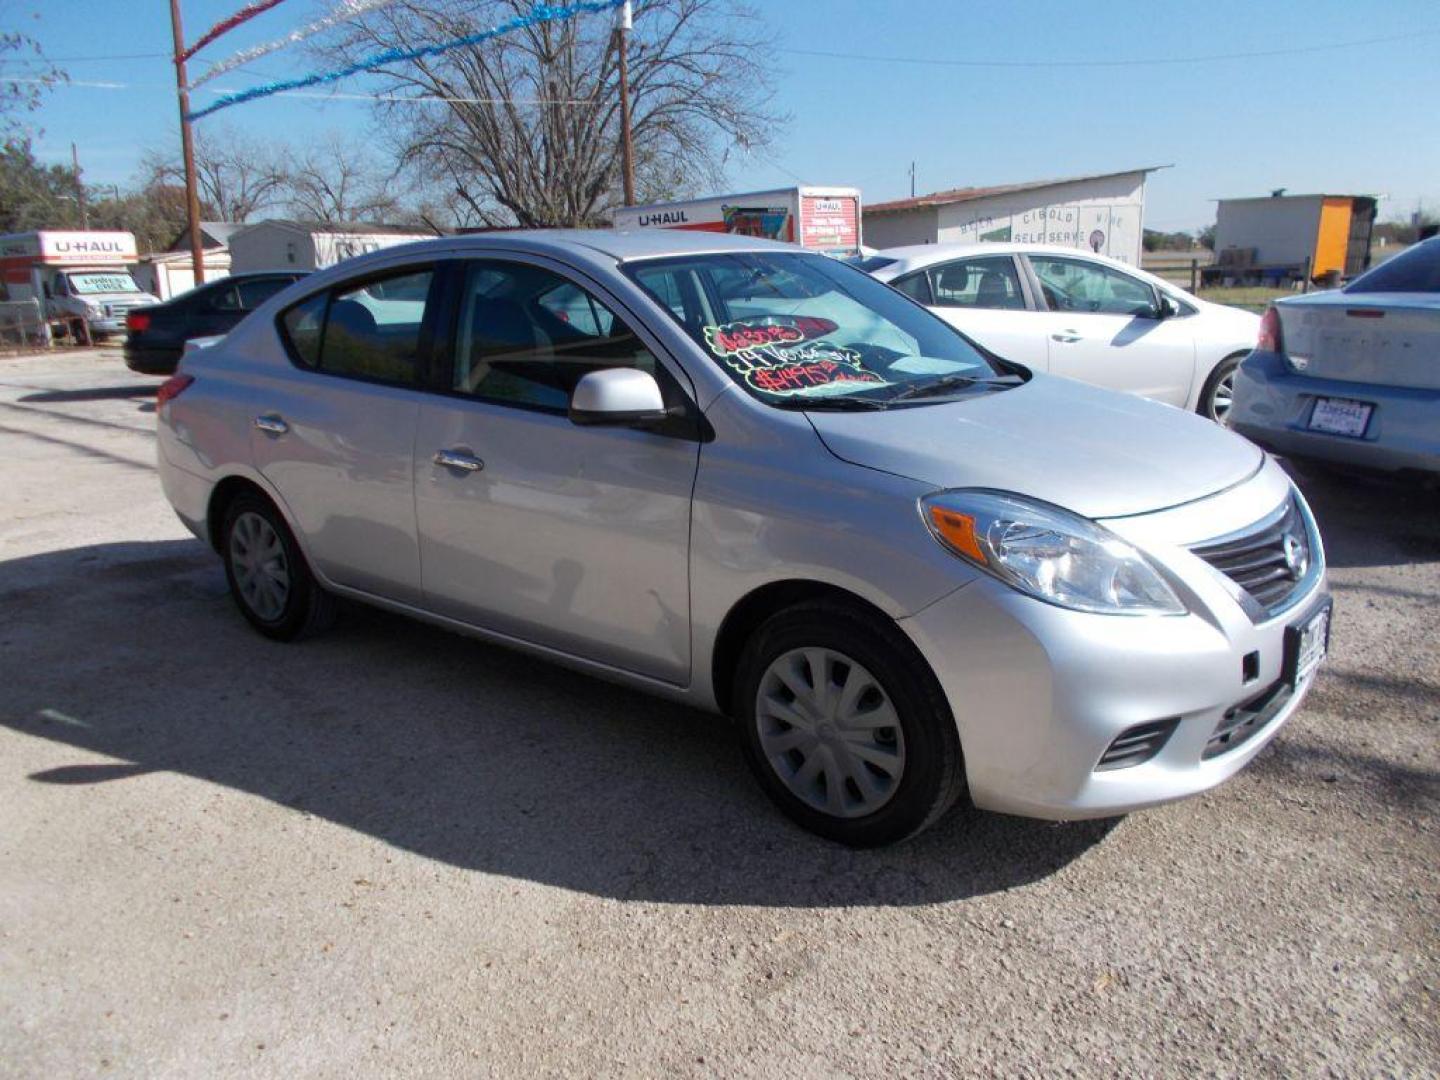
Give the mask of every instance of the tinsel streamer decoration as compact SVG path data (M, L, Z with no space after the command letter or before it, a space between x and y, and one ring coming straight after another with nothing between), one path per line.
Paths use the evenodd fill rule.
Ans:
M359 73L390 64L438 55L451 50L475 44L544 22L562 21L580 15L613 10L623 5L626 0L580 0L566 4L535 3L529 14L512 18L490 29L434 45L411 49L392 49L356 62L338 70L265 84L223 96L207 107L189 112L185 119L194 121L229 107L284 92L334 82Z
M227 18L217 23L181 55L180 59L187 61L203 47L229 31L269 9L278 5L283 0L257 0Z

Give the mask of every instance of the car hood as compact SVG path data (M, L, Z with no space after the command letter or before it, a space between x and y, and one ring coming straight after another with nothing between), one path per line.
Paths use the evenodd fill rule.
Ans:
M1106 391L1068 380L1036 375L1023 387L971 396L944 404L870 412L807 412L823 444L841 460L946 488L979 487L1005 490L1044 500L1092 518L1127 516L1158 510L1204 497L1247 479L1263 464L1263 453L1250 442L1198 416L1142 398Z

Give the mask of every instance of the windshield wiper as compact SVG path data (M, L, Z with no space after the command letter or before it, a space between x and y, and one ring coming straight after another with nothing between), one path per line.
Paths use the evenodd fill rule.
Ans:
M848 396L827 396L813 397L795 396L768 403L777 408L808 411L830 410L841 411L852 409L881 410L888 408L888 402L880 399L850 395Z
M959 374L951 374L929 382L916 383L901 389L887 400L893 402L940 394L952 389L973 385L994 386L1015 385L1023 381L1018 376L1008 375L996 378Z

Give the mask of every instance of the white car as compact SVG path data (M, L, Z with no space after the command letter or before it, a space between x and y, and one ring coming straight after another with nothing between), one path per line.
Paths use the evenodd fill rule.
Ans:
M1235 368L1256 343L1260 317L1242 310L1204 301L1157 277L1118 261L1068 248L1018 244L990 243L961 245L935 244L892 248L854 261L860 268L910 295L993 353L1036 370L1154 399L1225 423L1232 405Z

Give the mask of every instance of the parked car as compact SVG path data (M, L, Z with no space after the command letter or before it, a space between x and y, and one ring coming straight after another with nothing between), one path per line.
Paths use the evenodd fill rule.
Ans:
M126 315L125 363L134 372L157 375L173 373L188 339L224 335L251 311L304 275L296 272L269 272L232 275L194 288L165 302L131 310Z
M559 231L448 238L376 252L315 274L268 302L222 341L188 358L158 393L159 467L165 493L185 523L221 555L239 612L264 636L287 641L321 627L346 596L516 647L685 703L730 714L761 786L795 821L857 846L895 841L928 825L966 791L978 807L1055 819L1111 815L1205 791L1245 766L1299 705L1325 652L1330 611L1320 538L1304 501L1278 466L1252 444L1200 418L1148 401L1046 376L990 356L919 305L842 262L780 243L707 233Z
M1170 283L1121 262L1067 248L1019 244L989 243L964 245L938 244L891 248L856 264L918 300L992 352L1037 370L1148 397L1225 423L1231 403L1234 368L1253 346L1259 317L1249 312L1201 300Z
M1392 471L1412 471L1440 477L1440 237L1421 242L1364 273L1342 289L1282 299L1265 312L1257 346L1241 366L1236 383L1235 427L1253 440L1283 454Z

